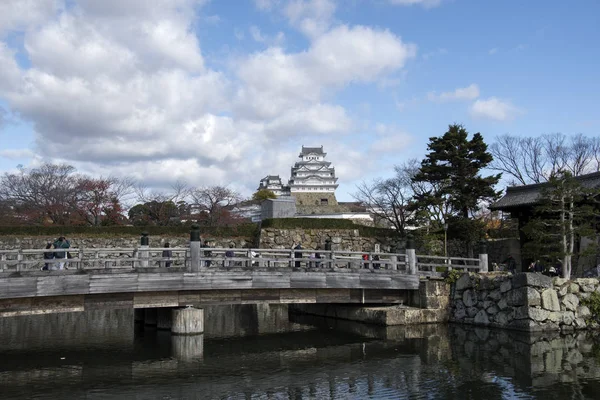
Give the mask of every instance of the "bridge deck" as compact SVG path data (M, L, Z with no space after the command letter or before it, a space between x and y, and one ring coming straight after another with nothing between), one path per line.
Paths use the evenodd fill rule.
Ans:
M189 305L264 303L400 303L405 301L405 291L418 289L420 278L416 275L400 274L395 271L379 270L351 270L339 271L327 269L322 271L296 270L288 268L209 268L198 273L185 272L176 268L154 268L146 271L132 270L128 272L104 270L98 271L43 271L0 274L0 316L54 312L83 311L87 309L110 308L130 308L173 307Z

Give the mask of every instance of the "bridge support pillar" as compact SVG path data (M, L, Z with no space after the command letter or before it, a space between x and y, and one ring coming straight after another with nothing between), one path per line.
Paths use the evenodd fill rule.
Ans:
M172 353L174 358L181 361L192 361L204 358L203 357L203 344L204 334L199 334L197 335L185 335L187 336L175 335L171 335Z
M191 307L185 307L187 308L173 309L172 312L172 325L171 330L173 334L186 335L196 335L204 332L204 311L205 310Z
M172 329L172 308L158 308L157 311L157 329L168 330Z
M149 309L144 309L144 321L145 325L150 326L156 326L157 324L157 309L155 308L147 308Z

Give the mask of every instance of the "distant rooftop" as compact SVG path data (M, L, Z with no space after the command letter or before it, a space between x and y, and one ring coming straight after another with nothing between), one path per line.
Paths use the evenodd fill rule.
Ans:
M538 203L543 189L548 183L540 183L538 184L534 184L518 186L512 186L507 188L506 193L500 200L490 206L490 210L508 210L520 207L528 206L532 206ZM600 188L600 172L596 172L594 173L577 176L576 178L584 187L593 188Z

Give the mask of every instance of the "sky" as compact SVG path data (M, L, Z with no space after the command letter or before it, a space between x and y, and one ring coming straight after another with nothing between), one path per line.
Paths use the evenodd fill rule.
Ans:
M336 170L340 185L336 193L339 201L350 201L358 183L391 176L395 165L426 155L428 138L445 134L449 124L460 123L471 133L480 132L489 145L500 135L533 136L556 132L591 136L600 135L600 0L515 0L4 0L0 0L0 173L13 172L20 166L31 168L46 162L71 164L81 173L97 176L130 177L151 188L164 191L177 181L194 186L224 185L250 197L263 176L279 174L286 182L302 146L323 147Z

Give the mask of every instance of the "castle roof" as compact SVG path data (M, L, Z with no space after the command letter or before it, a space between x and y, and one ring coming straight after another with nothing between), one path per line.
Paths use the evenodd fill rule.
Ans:
M324 153L323 148L323 146L317 147L308 147L302 146L302 151L301 149L300 157L304 156L302 155L307 155L311 153L321 154L325 155L327 153Z

